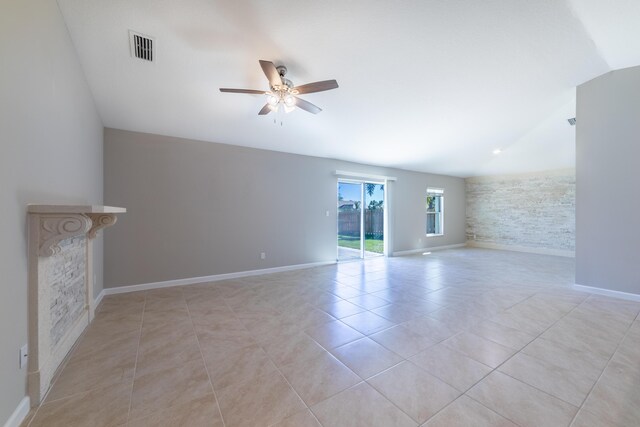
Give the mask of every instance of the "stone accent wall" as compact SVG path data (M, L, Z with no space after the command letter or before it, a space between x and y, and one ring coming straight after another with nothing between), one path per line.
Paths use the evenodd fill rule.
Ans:
M575 169L570 169L543 173L467 178L466 183L466 228L467 240L482 243L528 248L575 251Z
M52 256L48 263L46 274L46 282L50 284L50 290L51 294L50 303L51 328L50 333L52 347L56 345L59 341L72 326L82 313L86 302L85 275L86 267L85 263L86 237L79 236L66 239L59 243L60 252Z

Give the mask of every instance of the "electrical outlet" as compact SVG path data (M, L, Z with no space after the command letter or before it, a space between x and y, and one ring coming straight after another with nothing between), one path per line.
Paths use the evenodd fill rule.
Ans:
M419 238L418 241L419 244L422 244L422 238Z
M329 217L330 215L330 213L328 209L326 212L326 217Z
M260 257L260 259L264 260L265 258L266 260L266 254L265 252L261 252Z
M28 345L26 344L20 348L20 354L19 365L20 369L23 369L26 365L27 367L28 357Z

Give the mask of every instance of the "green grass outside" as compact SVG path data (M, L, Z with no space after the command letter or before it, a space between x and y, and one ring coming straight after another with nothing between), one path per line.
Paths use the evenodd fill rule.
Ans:
M360 249L360 238L351 236L338 235L338 246L355 249ZM365 251L373 252L383 254L383 240L365 238Z

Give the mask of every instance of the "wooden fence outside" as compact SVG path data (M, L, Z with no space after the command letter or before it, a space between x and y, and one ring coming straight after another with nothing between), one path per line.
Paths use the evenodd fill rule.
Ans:
M364 213L365 221L365 227L364 228L365 238L376 239L382 239L384 234L384 213L382 209L365 209ZM338 212L338 234L348 236L360 236L360 229L361 211L359 210L347 210Z

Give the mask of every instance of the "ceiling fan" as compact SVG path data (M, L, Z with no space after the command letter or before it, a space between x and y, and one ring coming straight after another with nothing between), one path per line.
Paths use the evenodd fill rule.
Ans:
M258 115L265 115L273 111L277 111L281 104L286 112L292 111L296 106L311 113L316 114L323 110L311 103L296 96L297 95L324 91L338 88L338 84L336 80L329 80L316 82L294 87L292 81L286 78L287 68L281 65L276 67L271 61L259 60L260 65L269 82L270 91L266 91L246 89L240 89L220 88L220 92L239 93L267 96L267 102L263 108L259 111Z

